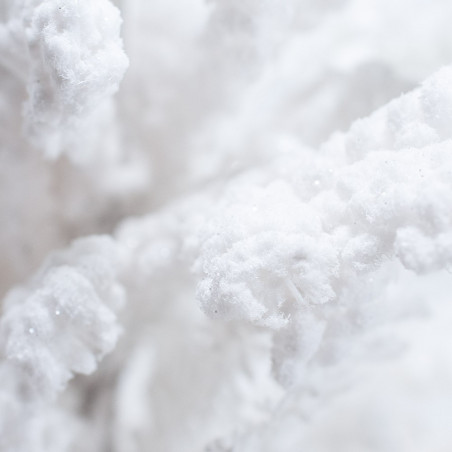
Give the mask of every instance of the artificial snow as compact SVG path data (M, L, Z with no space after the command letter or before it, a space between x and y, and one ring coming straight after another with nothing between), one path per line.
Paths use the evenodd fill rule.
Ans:
M312 1L94 0L7 1L0 6L0 182L0 249L0 450L7 452L277 452L367 452L438 452L452 449L452 359L447 347L451 340L452 196L452 75L449 19L452 7L447 1L340 0Z

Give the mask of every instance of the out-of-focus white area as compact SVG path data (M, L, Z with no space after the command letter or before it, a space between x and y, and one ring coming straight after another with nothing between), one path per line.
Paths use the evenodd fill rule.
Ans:
M0 266L0 450L7 452L300 452L444 452L452 449L452 357L450 353L452 238L452 78L451 3L445 0L158 0L5 0L0 5Z

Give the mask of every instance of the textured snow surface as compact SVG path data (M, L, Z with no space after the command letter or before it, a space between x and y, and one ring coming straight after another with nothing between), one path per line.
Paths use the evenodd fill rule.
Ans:
M451 3L446 0L319 0L116 0L5 0L0 6L0 385L0 452L442 452L452 450L452 303L452 44L450 38Z

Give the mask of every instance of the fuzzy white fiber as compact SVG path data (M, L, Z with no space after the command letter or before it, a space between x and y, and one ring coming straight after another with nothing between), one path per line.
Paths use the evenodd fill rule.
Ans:
M444 452L452 450L452 80L451 1L445 0L63 0L2 0L0 10L0 452Z

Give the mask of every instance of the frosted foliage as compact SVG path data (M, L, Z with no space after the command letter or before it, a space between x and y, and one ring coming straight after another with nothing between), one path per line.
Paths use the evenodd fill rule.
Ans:
M450 352L452 241L452 50L449 21L452 4L445 0L321 0L210 0L70 0L8 0L0 4L0 249L0 452L297 452L304 450L319 452L444 452L452 449L452 362Z

